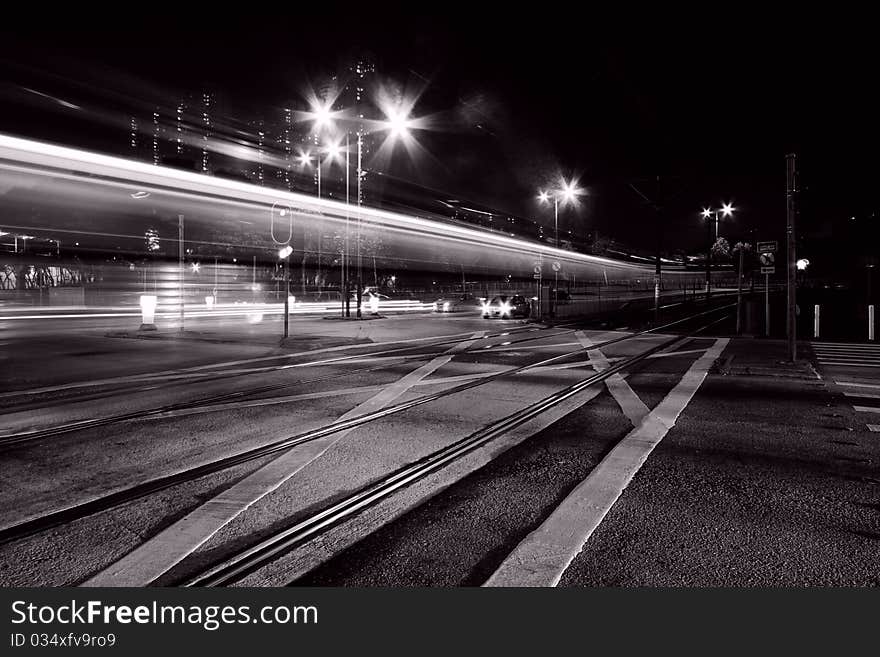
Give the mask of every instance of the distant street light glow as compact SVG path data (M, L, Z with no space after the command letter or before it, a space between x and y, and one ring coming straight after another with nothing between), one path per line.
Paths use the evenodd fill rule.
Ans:
M410 121L408 115L397 108L390 108L386 110L386 118L385 125L390 131L392 138L397 138L401 137L405 138L409 135Z
M198 273L200 270L200 265L198 262L195 262L191 263L191 268L193 273Z
M796 265L797 269L802 271L806 270L810 263L811 262L807 259L801 259L797 260Z
M332 111L330 103L314 101L311 108L310 116L313 122L314 128L318 130L331 127L336 112Z
M287 258L292 254L293 250L291 246L288 245L279 250L278 255L279 259L283 260Z
M336 142L328 145L325 150L327 154L330 158L335 160L339 158L342 152L342 148L340 142Z
M704 208L702 212L702 216L707 219L711 217L712 213L711 209L705 208Z
M722 207L722 215L725 217L732 215L734 211L734 209L730 203L725 203Z

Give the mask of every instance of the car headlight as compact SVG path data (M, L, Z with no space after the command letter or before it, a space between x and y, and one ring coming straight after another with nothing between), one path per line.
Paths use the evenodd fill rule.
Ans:
M501 310L503 314L509 313L511 310L511 306L507 303L506 302L501 305Z
M450 303L449 302L445 302L443 305L443 309L444 311L448 311L450 307Z

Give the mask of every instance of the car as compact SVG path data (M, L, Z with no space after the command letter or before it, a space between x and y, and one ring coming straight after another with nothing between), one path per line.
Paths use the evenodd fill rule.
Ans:
M504 319L516 317L529 317L531 310L531 306L529 301L524 295L498 295L487 303L483 304L482 311L483 318L487 318L498 317Z
M482 308L484 299L479 298L471 294L466 293L454 296L446 297L439 299L433 303L433 311L438 312L460 312L464 311L476 313L480 312Z

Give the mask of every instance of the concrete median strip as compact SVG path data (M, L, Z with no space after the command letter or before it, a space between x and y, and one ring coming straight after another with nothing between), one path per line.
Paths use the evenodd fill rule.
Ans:
M647 415L599 464L583 482L576 487L542 524L521 542L486 582L484 586L556 586L566 570L651 453L664 437L700 387L713 363L721 354L730 340L723 338L717 340L690 368L656 408Z
M82 584L88 587L113 586L146 586L194 552L224 526L260 499L275 490L294 475L348 435L348 429L305 444L286 452L238 482L173 524ZM445 353L409 373L339 418L343 420L381 409L405 393L413 386L450 361L455 354L467 348L487 333L481 330L473 334L470 340L455 345Z

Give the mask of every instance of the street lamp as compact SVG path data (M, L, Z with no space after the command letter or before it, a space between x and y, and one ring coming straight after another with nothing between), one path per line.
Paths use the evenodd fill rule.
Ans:
M710 294L711 288L711 265L712 247L718 241L719 225L719 218L718 213L721 212L723 218L732 216L735 210L731 203L723 203L721 209L704 208L701 213L703 218L707 220L707 229L708 243L706 261L706 295L707 301ZM712 218L715 226L714 237L714 241L712 238L712 224L708 222Z
M563 206L568 203L574 203L578 195L583 194L583 190L577 187L576 181L566 181L562 179L560 189L548 191L544 190L539 190L538 198L541 203L548 203L551 197L553 198L554 212L554 234L555 248L559 250L558 219L560 200L562 201ZM551 317L555 316L556 298L558 295L558 267L554 267L555 286L552 298Z

